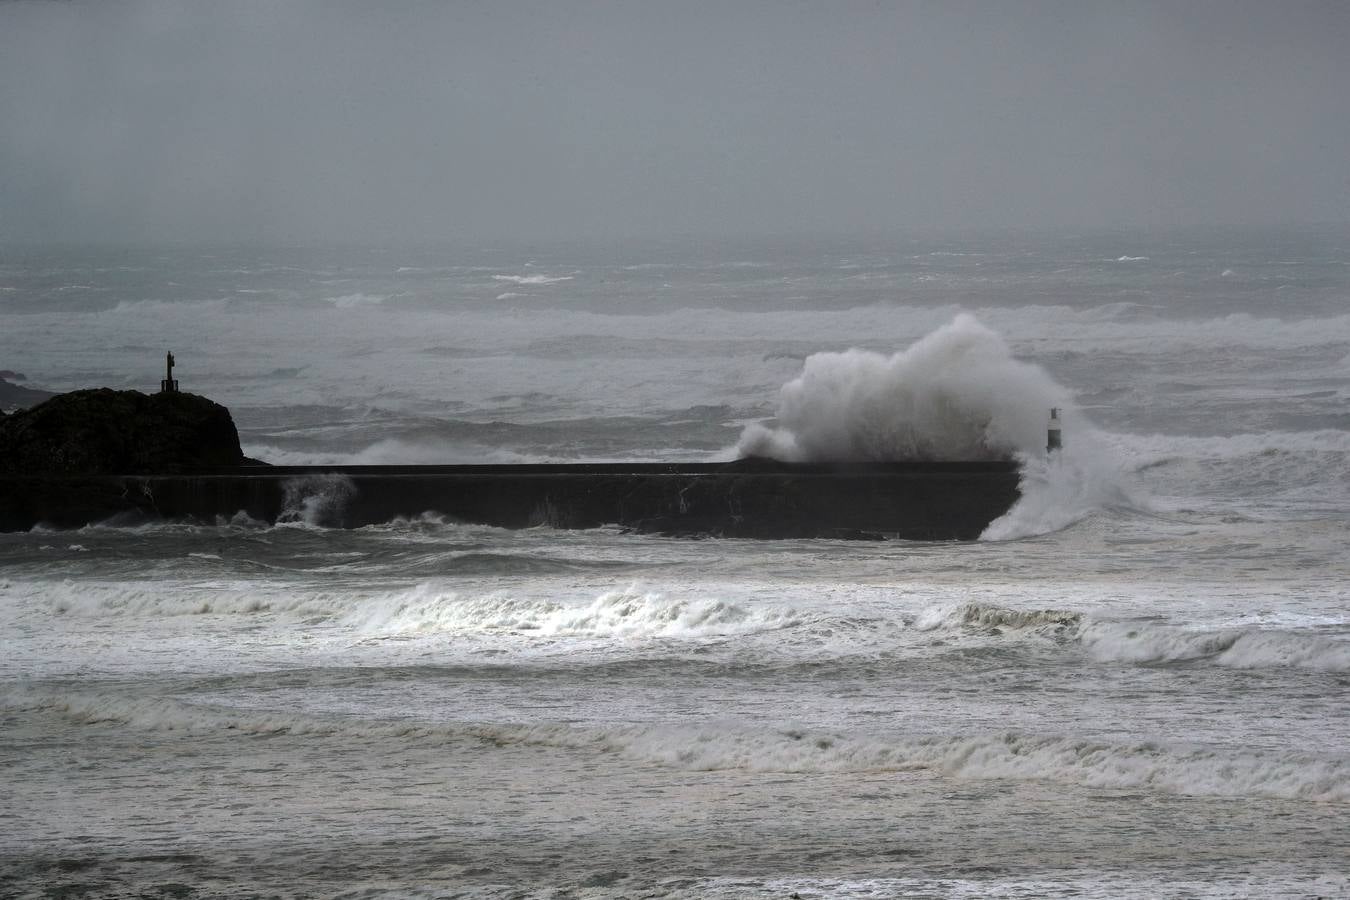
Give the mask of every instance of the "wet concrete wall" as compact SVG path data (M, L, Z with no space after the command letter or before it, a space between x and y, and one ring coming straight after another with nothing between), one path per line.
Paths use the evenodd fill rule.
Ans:
M623 463L579 465L275 467L204 470L182 475L0 479L0 530L22 530L41 522L60 527L76 527L118 515L194 519L208 522L240 512L266 522L297 518L332 527L355 527L433 512L461 521L513 528L541 525L582 529L611 524L663 534L766 538L823 537L889 537L919 540L974 539L1019 497L1016 465L1002 462L829 465L792 465L758 459L722 464Z

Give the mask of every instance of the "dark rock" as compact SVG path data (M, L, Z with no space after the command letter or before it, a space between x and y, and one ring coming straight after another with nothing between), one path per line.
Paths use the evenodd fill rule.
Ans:
M177 392L148 395L135 391L116 391L104 388L60 394L30 409L19 411L0 420L0 474L31 476L169 474L200 467L238 466L244 461L235 425L227 409L201 396Z
M5 373L0 373L0 413L9 408L25 408L32 407L56 395L51 392L36 389L18 386L3 377Z

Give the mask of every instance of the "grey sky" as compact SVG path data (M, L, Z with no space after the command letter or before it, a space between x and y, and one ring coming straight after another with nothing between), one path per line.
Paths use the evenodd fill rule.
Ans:
M124 239L361 240L863 231L921 227L1162 225L1350 220L1350 4L1269 2L707 3L324 3L20 2L0 6L0 239Z

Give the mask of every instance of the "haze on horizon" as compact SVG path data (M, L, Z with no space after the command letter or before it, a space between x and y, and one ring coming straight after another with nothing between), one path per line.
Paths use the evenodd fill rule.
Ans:
M1350 4L1236 2L804 3L322 3L6 2L0 11L0 241L128 241L154 240L371 241L869 232L923 228L1144 226L1350 221Z

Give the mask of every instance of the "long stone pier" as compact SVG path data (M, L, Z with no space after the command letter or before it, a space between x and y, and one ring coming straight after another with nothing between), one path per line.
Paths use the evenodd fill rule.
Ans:
M922 462L875 464L788 464L758 458L725 463L618 463L509 465L248 467L197 470L172 475L0 476L0 530L26 530L40 524L67 529L112 519L163 518L212 522L241 513L268 523L299 518L332 527L358 527L433 512L454 520L511 528L538 526L588 528L609 525L668 535L761 538L889 538L915 540L973 540L1018 499L1019 470L1014 462Z

